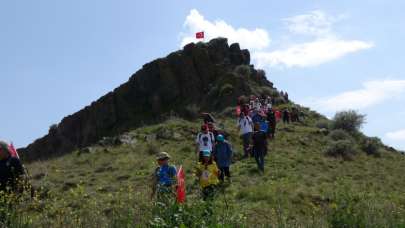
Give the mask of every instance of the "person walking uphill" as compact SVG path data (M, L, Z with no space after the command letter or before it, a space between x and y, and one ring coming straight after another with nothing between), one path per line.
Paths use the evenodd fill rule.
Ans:
M11 156L9 149L8 144L0 140L0 194L9 193L21 193L24 187L23 185L24 177L24 169L19 159L15 157Z
M243 139L244 158L247 158L249 155L249 147L253 130L253 124L252 119L248 116L247 116L242 112L239 119L238 120L238 128L241 133L242 141Z
M267 152L267 138L266 133L260 130L260 124L256 123L254 127L255 130L252 137L253 146L252 149L253 154L258 166L259 170L264 173L264 158Z
M220 172L217 166L217 165L213 159L211 152L207 150L203 151L203 158L202 162L199 162L196 168L196 170L195 174L199 181L200 186L202 190L202 195L204 200L208 200L213 198L215 195L216 190L218 183L219 185L219 180L218 178L220 174Z
M269 128L268 132L268 136L272 138L270 139L274 139L275 136L276 124L277 123L276 118L275 112L271 109L269 109L267 114L268 128Z
M233 152L231 146L225 139L223 135L218 135L216 139L217 139L217 143L214 147L214 157L218 167L221 173L220 174L219 179L223 182L225 178L225 175L228 179L229 182L231 177L230 172L230 167L232 160Z
M159 166L156 168L152 178L152 191L151 198L152 200L156 194L158 202L167 203L175 199L176 179L177 170L176 170L175 166L169 165L169 161L170 157L168 153L164 152L160 152L157 156L156 159Z

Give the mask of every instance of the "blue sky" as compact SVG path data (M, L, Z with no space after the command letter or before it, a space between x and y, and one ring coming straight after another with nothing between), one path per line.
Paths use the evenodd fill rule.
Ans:
M147 1L121 0L117 1L89 0L52 1L48 0L18 1L0 1L0 106L3 110L0 114L0 138L13 141L17 146L24 146L47 133L49 126L60 121L63 117L77 111L124 82L145 63L179 49L184 42L193 41L194 32L204 30L208 38L220 35L240 43L243 48L250 48L254 64L266 70L268 77L280 89L287 90L294 101L307 105L330 117L338 110L354 109L368 115L364 131L371 136L377 136L390 145L405 150L405 79L402 64L405 51L403 23L405 19L402 11L405 7L404 1L240 1Z

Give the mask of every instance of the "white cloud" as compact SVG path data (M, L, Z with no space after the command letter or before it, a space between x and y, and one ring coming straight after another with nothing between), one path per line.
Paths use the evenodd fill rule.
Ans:
M284 50L278 50L270 52L258 52L253 54L253 58L259 67L272 66L299 67L305 67L316 66L342 57L348 54L373 47L372 43L365 42L357 40L342 40L331 38L326 39L321 39L311 42L300 44L295 44Z
M405 129L400 130L391 132L389 132L387 133L386 136L388 139L398 141L405 141Z
M350 109L355 109L355 110L367 108L376 105L380 104L385 101L391 99L398 97L403 94L405 94L405 80L390 80L378 80L370 81L363 83L363 88L357 90L349 91L344 92L335 96L325 98L315 99L309 102L305 102L310 106L325 112L333 112Z
M238 42L243 48L247 48L253 50L260 50L268 47L271 41L267 31L263 29L257 28L251 30L244 28L235 28L228 24L223 20L219 20L212 22L205 19L196 9L192 9L184 22L184 26L188 32L181 34L181 46L191 42L199 42L195 38L195 33L197 32L204 31L206 40L218 37L226 37L230 43Z
M337 34L334 33L333 28L333 24L347 17L343 15L335 17L328 15L322 11L318 10L305 14L299 15L284 19L288 30L293 34L298 35L310 35L315 36L315 40L302 43L292 43L287 48L280 50L268 51L253 53L253 58L259 67L273 66L288 67L312 67L341 58L346 55L352 53L371 48L375 45L371 42L367 42L359 40L347 40L339 38Z
M300 43L293 42L288 44L285 49L274 49L269 52L270 38L266 30L259 28L251 30L244 28L235 28L229 24L222 20L210 21L204 18L196 9L192 9L186 19L184 25L186 32L180 34L181 40L181 46L191 42L199 42L195 38L195 32L205 31L206 40L218 37L227 37L230 43L239 42L241 47L250 49L253 62L260 67L312 67L341 58L348 54L353 53L373 47L374 43L358 40L347 40L339 38L333 31L333 24L347 17L343 15L333 16L327 15L325 12L318 10L304 14L282 19L286 23L286 27L289 32L287 36L304 35L309 35L314 38L306 42Z
M343 15L336 17L328 15L322 11L318 10L310 12L306 14L298 15L284 19L287 25L288 30L293 33L297 34L323 36L332 34L332 25L336 22L346 17Z

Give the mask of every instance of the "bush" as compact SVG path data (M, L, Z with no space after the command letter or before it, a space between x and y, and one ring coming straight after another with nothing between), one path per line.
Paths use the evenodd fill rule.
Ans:
M276 105L285 104L286 102L286 100L282 97L275 97L274 101L274 105Z
M353 110L337 112L333 119L332 124L332 128L335 129L342 129L347 131L351 133L357 132L365 122L365 115L362 115Z
M330 141L327 148L325 153L330 156L337 157L341 157L346 160L351 160L353 157L357 152L357 146L353 141L349 140L339 140L335 141Z
M362 150L368 154L369 155L373 155L378 156L380 155L380 151L379 150L382 144L381 140L379 138L373 137L372 138L368 138L364 139L361 145Z
M226 84L222 86L220 90L220 96L226 96L232 94L234 88L233 87L231 84Z
M338 129L331 131L329 134L330 139L334 140L332 141L346 140L353 141L353 140L352 136L345 131L341 129Z
M251 74L251 70L250 66L246 65L240 65L236 67L235 70L236 73L245 77L247 77Z
M330 121L325 119L323 119L318 121L317 121L315 125L317 128L322 129L329 129L330 125Z

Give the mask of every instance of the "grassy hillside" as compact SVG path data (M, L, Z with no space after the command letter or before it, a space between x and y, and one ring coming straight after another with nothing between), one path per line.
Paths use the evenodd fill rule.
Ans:
M192 173L196 159L193 142L200 123L173 118L161 124L139 128L129 132L122 137L127 143L115 146L98 145L51 160L33 163L28 165L35 186L40 187L39 196L31 201L23 200L16 208L19 219L9 216L12 224L39 227L127 227L150 225L159 227L166 226L211 226L218 224L244 227L268 226L281 227L341 227L345 225L349 227L405 227L405 156L389 151L384 147L380 147L380 156L371 156L360 151L352 160L344 160L338 157L325 156L324 152L330 139L316 124L320 117L312 112L306 111L307 117L303 123L296 123L288 125L278 124L275 140L270 142L270 152L266 158L264 175L259 173L253 160L240 160L242 153L241 143L235 125L235 118L225 112L217 117L224 129L230 133L230 140L236 152L234 165L230 168L233 176L232 183L224 187L212 206L199 201L199 190ZM181 208L175 206L163 210L153 204L149 197L149 177L155 166L154 155L159 151L168 151L172 156L172 163L184 166L187 176L188 204ZM214 212L210 214L210 207Z

